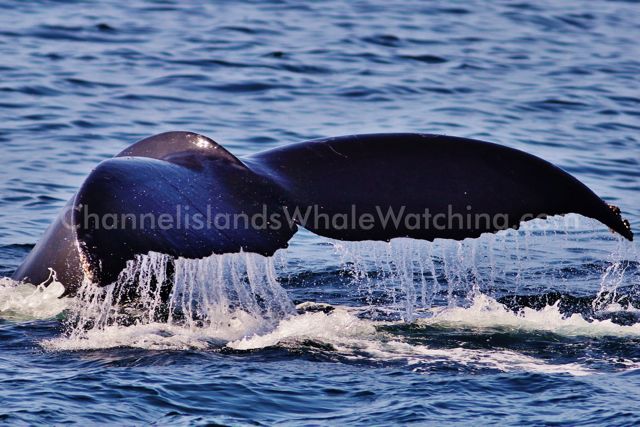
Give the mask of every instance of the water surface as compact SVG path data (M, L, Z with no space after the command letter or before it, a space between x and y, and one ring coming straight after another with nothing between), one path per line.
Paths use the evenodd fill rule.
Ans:
M58 299L59 285L39 290L4 280L0 284L0 420L10 423L315 424L503 423L508 424L628 425L640 423L637 396L640 389L639 258L637 244L620 241L601 225L573 215L479 241L422 243L399 239L388 244L330 242L303 232L273 261L249 255L219 257L183 265L184 278L196 271L224 271L225 279L183 280L180 286L196 290L196 303L217 292L200 313L170 323L154 316L151 296L127 322L94 322L100 311L87 294L73 301ZM627 1L555 2L393 2L249 2L137 1L124 2L6 1L0 4L0 81L0 275L9 276L93 167L140 138L168 130L189 130L208 135L238 155L317 137L376 132L429 132L485 139L536 154L568 170L609 202L620 205L636 233L640 228L640 95L637 77L640 73L640 6ZM233 298L246 279L267 295L267 306ZM530 308L516 314L506 307L523 306L513 295L528 295ZM138 261L151 269L160 256Z

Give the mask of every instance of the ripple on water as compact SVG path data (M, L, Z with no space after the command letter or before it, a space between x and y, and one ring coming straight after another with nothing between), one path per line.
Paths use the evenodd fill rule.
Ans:
M362 132L405 131L440 132L495 141L539 155L570 171L610 202L618 203L636 230L640 225L638 170L638 113L637 6L632 2L511 2L507 3L341 2L140 2L101 2L99 13L86 2L0 2L0 30L0 116L1 168L0 195L0 275L9 276L92 168L138 138L177 128L201 132L242 154L310 138ZM264 321L228 311L213 326L143 320L131 326L112 321L79 330L75 342L56 315L74 318L57 291L3 280L0 289L0 324L0 420L10 423L221 424L394 424L431 422L525 424L637 424L638 347L635 318L639 283L637 243L624 246L598 224L550 221L548 227L476 242L428 247L395 242L388 246L334 246L301 231L293 242L283 269L277 266L277 285L285 291L293 312ZM559 306L517 313L508 301L536 303L560 295ZM571 316L567 301L579 303L589 320ZM402 267L410 258L415 271Z

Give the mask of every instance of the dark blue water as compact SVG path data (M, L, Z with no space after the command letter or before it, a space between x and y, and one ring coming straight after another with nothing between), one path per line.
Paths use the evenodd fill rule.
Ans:
M9 276L94 165L142 137L168 130L189 130L208 135L238 155L317 137L385 131L441 133L489 140L537 154L574 174L608 202L620 205L636 233L640 227L640 4L622 1L430 2L249 2L135 1L124 2L2 1L0 9L0 275ZM155 323L98 325L88 331L75 329L69 319L91 317L82 301L57 300L57 289L38 290L3 279L0 288L0 421L8 423L225 424L418 424L467 423L601 425L640 424L640 323L640 260L637 243L621 242L600 225L575 215L477 241L423 243L400 240L388 244L330 242L303 232L278 259L210 259L205 266L186 266L185 271L229 262L260 267L257 280L284 292L270 303L282 310L275 315L210 311L207 325ZM527 295L537 308L511 312L515 295ZM224 285L209 277L212 287Z

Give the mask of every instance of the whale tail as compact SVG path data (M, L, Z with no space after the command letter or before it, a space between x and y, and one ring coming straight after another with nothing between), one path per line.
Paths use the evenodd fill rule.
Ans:
M619 209L607 204L577 179L548 162L518 150L482 141L438 135L412 134L369 134L323 139L285 146L250 156L245 162L284 188L298 215L299 224L317 234L341 240L388 240L395 237L408 237L430 240L438 238L459 240L509 228L518 228L521 222L529 219L573 213L596 219L629 240L633 238L629 223L621 218Z
M47 267L55 267L59 278L72 293L85 276L102 285L112 283L133 257L153 251L186 258L201 258L216 253L246 251L269 255L284 247L300 225L320 235L342 240L388 240L398 236L430 240L438 238L460 240L519 226L522 221L573 212L596 219L631 241L633 236L628 222L621 218L619 209L608 205L577 179L542 159L511 148L481 141L437 135L407 134L356 135L304 142L238 158L207 137L187 132L168 132L140 141L95 168L74 197L12 277L17 280L27 280L36 283L49 277Z

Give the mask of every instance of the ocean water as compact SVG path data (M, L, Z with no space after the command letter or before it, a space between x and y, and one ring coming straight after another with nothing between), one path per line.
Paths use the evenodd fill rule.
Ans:
M122 278L142 290L137 305L118 304L118 286L97 290L87 286L74 298L59 298L65 289L57 281L46 287L0 279L0 422L9 424L312 425L374 425L496 423L508 425L632 425L640 423L640 257L637 243L622 241L599 224L576 215L531 223L522 229L462 242L394 240L390 243L329 241L301 230L289 248L268 259L252 254L215 256L199 261L177 260L170 308L162 308L150 282L161 276L167 257L153 253L130 262ZM9 277L94 166L142 137L169 130L189 130L207 135L239 155L318 137L375 132L430 132L484 139L521 149L551 161L578 177L608 202L619 205L637 233L640 228L640 4L630 1L386 1L323 2L165 1L4 1L0 6L0 276Z

